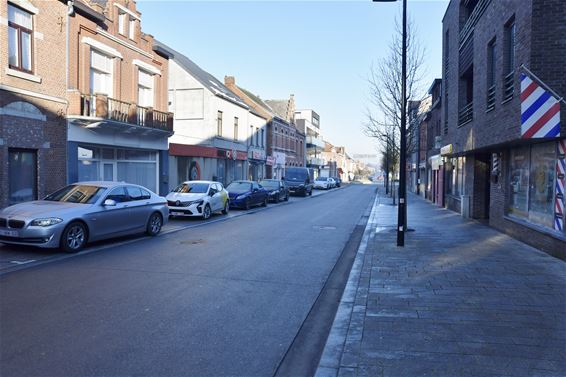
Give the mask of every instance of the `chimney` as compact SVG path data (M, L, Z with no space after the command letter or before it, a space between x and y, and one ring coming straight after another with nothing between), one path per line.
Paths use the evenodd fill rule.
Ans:
M233 86L237 85L235 83L235 77L233 76L226 76L225 75L224 82L227 87Z

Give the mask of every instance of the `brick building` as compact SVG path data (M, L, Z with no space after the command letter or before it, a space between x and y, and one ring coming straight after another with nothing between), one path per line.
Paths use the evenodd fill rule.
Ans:
M67 7L63 2L54 1L50 2L31 0L0 1L0 208L16 203L40 198L65 185L66 153L66 125L64 117L67 109L65 78L65 30Z
M124 0L91 0L87 3L77 0L72 3L73 8L68 20L68 116L68 181L98 180L123 181L139 184L161 194L168 192L168 138L173 132L172 114L167 112L168 104L168 54L155 45L153 37L141 31L141 14L137 11L135 2Z
M266 152L266 177L280 179L284 176L285 167L298 166L304 166L304 159L305 135L296 128L293 123L294 105L294 98L292 94L288 100L264 101L258 96L243 88L236 85L236 79L232 76L225 76L225 85L242 98L247 105L261 116L267 119Z
M483 219L493 226L558 257L566 258L566 234L559 224L564 222L563 215L555 216L555 208L564 199L555 189L558 177L556 173L557 165L564 157L558 150L559 140L566 138L566 107L562 104L560 136L555 138L524 138L521 132L521 74L532 72L548 87L561 96L566 95L566 78L564 62L566 58L566 3L562 0L451 0L443 20L443 135L441 155L445 162L446 206L477 219Z
M436 204L444 206L444 192L443 187L444 167L443 161L440 155L440 148L443 136L441 126L442 111L443 107L442 94L442 79L435 79L430 87L428 92L431 97L432 104L426 119L426 123L421 131L421 149L427 150L425 156L426 168L426 183L424 189L426 198ZM422 145L426 140L426 146Z

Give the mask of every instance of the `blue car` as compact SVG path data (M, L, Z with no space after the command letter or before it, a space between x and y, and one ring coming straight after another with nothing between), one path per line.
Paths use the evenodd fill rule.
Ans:
M231 183L226 188L229 194L229 199L230 207L242 208L246 210L256 205L267 206L268 200L268 191L256 182L244 180L238 180Z

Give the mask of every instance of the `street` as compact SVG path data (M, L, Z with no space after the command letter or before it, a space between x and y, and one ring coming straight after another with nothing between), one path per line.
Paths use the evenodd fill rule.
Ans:
M221 222L218 216L205 224L195 221L172 221L163 234L155 238L141 237L97 244L74 256L50 255L44 263L0 275L0 330L1 334L0 375L5 376L183 375L206 376L273 376L295 338L360 219L375 197L375 185L353 185L309 198L294 198L287 204L270 205L264 210L232 212L232 217ZM180 224L196 225L182 230ZM26 251L18 247L19 256Z

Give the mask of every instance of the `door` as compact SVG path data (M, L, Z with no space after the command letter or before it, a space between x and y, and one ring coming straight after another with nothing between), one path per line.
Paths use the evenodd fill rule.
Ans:
M129 199L129 219L131 222L133 227L140 229L145 228L148 220L151 213L150 199L149 193L144 193L143 190L138 187L134 186L127 186L126 188Z
M106 206L100 205L99 212L93 213L90 217L91 222L93 225L91 232L92 236L97 239L110 237L118 234L123 233L135 228L130 215L130 207L129 197L123 185L112 189L108 194L105 199L111 199L116 202L116 206Z
M104 162L103 165L103 180L106 181L114 181L115 179L115 165L117 165L113 162Z
M252 201L255 205L256 204L262 203L263 199L263 194L261 190L260 192L259 185L255 182L253 182L252 185Z
M10 205L18 203L37 199L37 152L35 151L15 149L10 149L8 162L9 168L8 176L9 190L9 196L8 200Z

